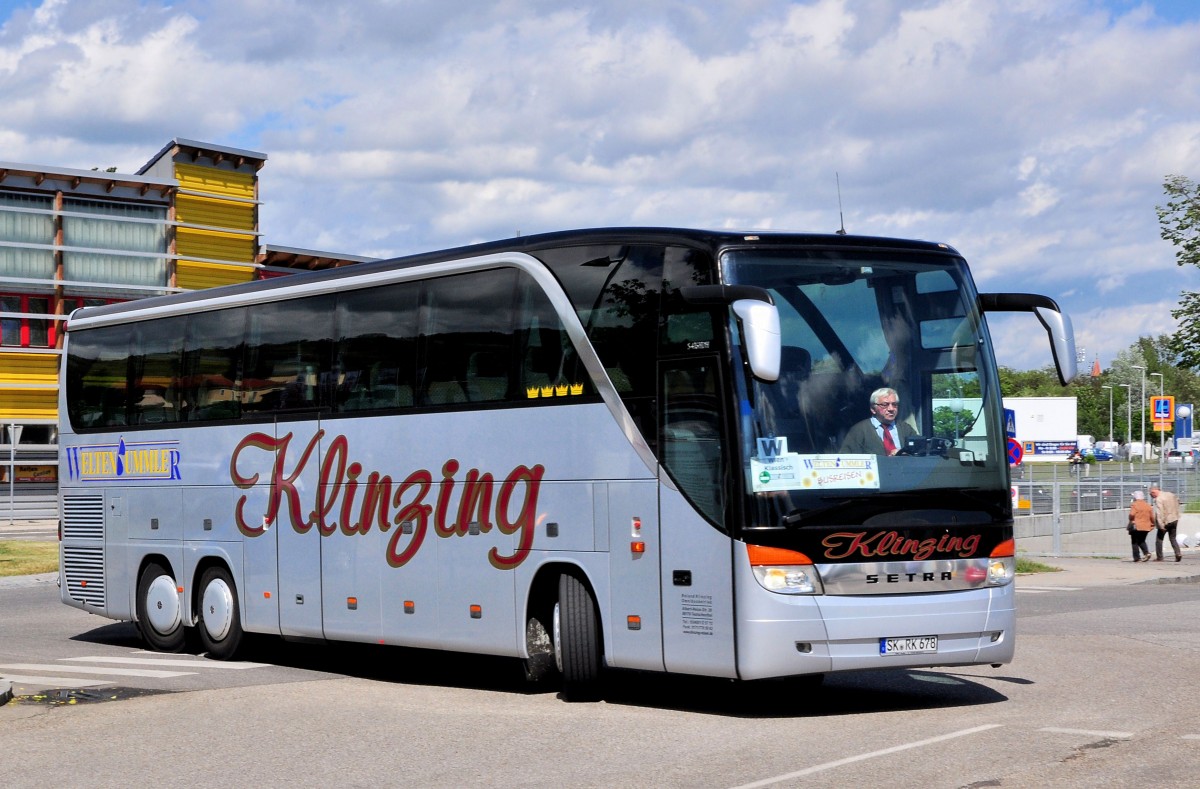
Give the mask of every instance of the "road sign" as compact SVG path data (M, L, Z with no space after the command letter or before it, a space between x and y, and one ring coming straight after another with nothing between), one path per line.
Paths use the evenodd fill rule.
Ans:
M1151 419L1155 422L1171 422L1174 418L1174 396L1156 396L1151 398Z
M1007 454L1010 465L1019 465L1023 458L1024 450L1020 441L1010 437L1007 441Z

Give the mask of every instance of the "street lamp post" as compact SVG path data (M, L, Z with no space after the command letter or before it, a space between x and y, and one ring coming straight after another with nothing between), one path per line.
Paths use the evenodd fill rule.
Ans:
M1108 440L1111 444L1113 440L1113 387L1110 385L1102 385L1102 389L1106 389L1109 390L1109 407L1108 411L1109 421L1109 427Z
M1165 452L1165 437L1164 428L1160 420L1159 471L1159 478L1160 486L1162 483L1164 458ZM1155 377L1156 376L1160 378L1160 398L1164 396L1165 392L1165 376L1161 373L1151 373L1150 376Z
M1132 443L1131 422L1131 409L1132 393L1131 384L1120 384L1119 386L1127 389L1127 434L1126 432L1127 441L1126 445L1127 451L1127 458L1132 464L1132 456L1131 447Z
M1141 370L1141 382L1139 412L1141 425L1140 430L1140 452L1142 462L1144 466L1145 441L1144 422L1145 388L1146 366L1130 365L1135 369Z

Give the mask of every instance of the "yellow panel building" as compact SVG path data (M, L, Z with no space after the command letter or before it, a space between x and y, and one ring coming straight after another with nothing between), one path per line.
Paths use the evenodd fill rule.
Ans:
M262 245L259 224L259 171L267 161L267 154L175 137L134 174L0 162L0 518L56 516L57 466L57 400L64 320L79 307L237 283L309 269L352 264L369 258Z
M268 160L266 154L176 137L134 174L0 162L0 517L52 517L56 515L58 377L65 318L78 307L243 282L304 267L338 265L367 259L283 248L278 254L260 244L258 172Z

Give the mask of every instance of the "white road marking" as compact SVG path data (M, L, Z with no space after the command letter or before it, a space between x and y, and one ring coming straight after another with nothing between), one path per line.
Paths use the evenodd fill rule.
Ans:
M1067 734L1074 734L1115 739L1131 739L1135 734L1128 732L1087 730L1068 728L1046 727L1038 730L1045 732Z
M1015 590L1016 592L1039 593L1062 591L1079 591L1083 588L1077 587L1059 587L1037 586L1024 586L1018 585Z
M127 669L84 666L65 666L60 663L53 664L0 664L0 671L12 670L23 671L66 671L71 673L112 675L121 676L158 678L167 678L187 676L197 672L176 672L148 669Z
M849 757L785 774L742 785L734 789L755 789L786 781L873 758L933 744L1001 727L1003 724L988 724L910 743L895 746L881 750Z
M126 664L156 666L172 666L188 668L199 668L225 670L240 670L264 667L270 665L250 662L230 662L189 658L147 658L125 657L86 656L59 659L65 662L84 662Z
M85 680L77 678L69 678L44 676L3 674L3 679L10 682L15 686L32 686L40 688L59 688L63 689L97 687L115 684L111 681L97 680Z

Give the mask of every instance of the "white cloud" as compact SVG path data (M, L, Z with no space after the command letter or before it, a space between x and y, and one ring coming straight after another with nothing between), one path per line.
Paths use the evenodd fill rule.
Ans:
M849 231L912 236L950 242L968 256L984 289L1045 291L1074 312L1076 329L1105 361L1143 334L1171 330L1161 306L1200 282L1200 273L1175 268L1171 249L1160 240L1154 210L1165 174L1200 175L1200 23L1117 0L783 0L621 0L566 5L548 0L371 0L338 4L301 0L46 0L0 21L0 91L7 103L0 127L2 158L63 166L136 168L173 136L206 140L268 152L262 176L263 228L272 243L373 255L389 255L578 225L638 224L819 230L838 228L838 176ZM1036 364L1028 342L1016 342L1009 363Z

